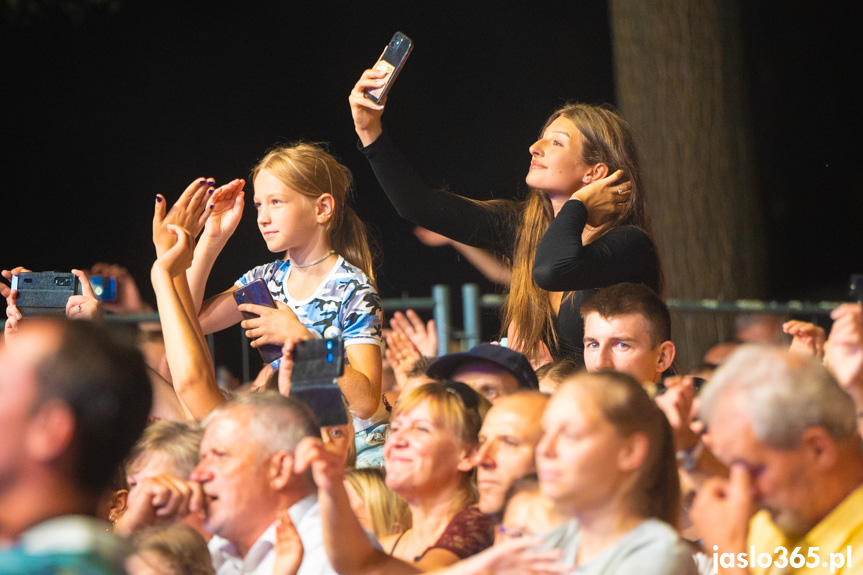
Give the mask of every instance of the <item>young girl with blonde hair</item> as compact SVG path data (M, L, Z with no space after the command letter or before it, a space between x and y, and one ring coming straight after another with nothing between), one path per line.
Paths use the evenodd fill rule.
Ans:
M243 211L244 181L237 179L217 189L208 188L209 196L196 230L194 217L175 217L194 234L203 227L187 277L192 301L204 333L211 333L241 322L254 347L315 338L343 337L345 346L346 368L338 383L351 407L357 432L358 461L382 459L383 430L388 414L381 400L381 306L374 282L372 255L364 224L346 203L354 180L349 170L318 144L300 143L271 149L252 171L258 227L271 253L285 253L284 257L251 269L226 290L203 302L204 287L214 262L239 223ZM251 304L236 305L232 292L257 279L263 279L277 304L277 309ZM194 192L190 199L178 201L174 209L184 210L200 204L201 192ZM241 311L257 314L257 318L244 320ZM380 435L380 442L368 440Z

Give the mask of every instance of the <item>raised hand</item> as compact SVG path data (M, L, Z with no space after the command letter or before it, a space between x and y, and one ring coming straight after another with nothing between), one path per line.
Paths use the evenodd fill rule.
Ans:
M794 320L783 323L783 332L793 337L789 350L794 353L812 355L820 359L824 358L824 346L826 335L824 329L812 323L803 321Z
M630 181L620 182L623 175L623 170L619 170L606 177L595 181L577 190L570 199L577 199L583 202L588 211L588 224L594 227L601 225L624 209L630 198L632 185Z
M313 339L305 325L301 323L294 312L287 305L277 301L275 309L270 307L253 304L242 304L237 308L242 312L252 312L260 317L243 320L241 326L246 330L246 336L252 340L250 345L256 348L266 344L282 345L290 339L302 340Z
M656 402L665 414L671 426L673 433L676 451L691 451L697 444L700 436L692 430L692 406L696 395L691 377L674 376L664 379L667 391L656 398Z
M438 342L435 322L433 319L425 324L415 311L408 309L405 314L399 311L395 312L390 322L390 326L395 333L400 333L406 336L415 347L421 355L428 357L437 357L438 353Z
M184 228L194 237L198 235L203 228L208 216L207 211L208 198L214 191L213 187L215 183L214 179L201 178L195 180L187 187L173 206L168 211L165 199L161 194L157 194L153 222L153 240L157 253L157 258L175 243L175 237L167 233L167 225L174 225Z
M272 575L296 575L302 561L304 550L300 537L291 519L287 509L278 511L276 525L276 537L274 546L275 554L275 561Z
M115 531L118 535L127 536L144 527L156 524L168 524L181 520L189 514L203 511L205 507L204 495L200 483L182 480L166 474L143 479L129 495L126 510L116 524Z
M863 305L848 303L838 307L830 314L834 321L826 346L825 362L842 387L852 396L859 411L863 410Z
M730 478L712 478L705 483L695 500L690 514L697 531L702 536L704 549L712 549L715 544L722 553L736 553L745 551L750 519L755 511L752 480L749 470L742 463L734 463L731 468Z
M244 207L244 191L245 179L236 179L214 190L207 207L208 216L204 227L206 236L211 239L224 242L234 233L241 219Z
M328 449L320 438L314 437L306 437L301 440L294 453L294 474L302 474L311 468L314 481L318 488L331 492L335 484L341 486L344 479L344 457Z
M22 316L16 305L17 295L17 290L12 290L10 286L0 282L0 295L6 299L7 305L6 314L8 318L18 320L22 319ZM23 272L30 272L32 271L22 266L18 266L8 270L2 270L1 275L10 282L12 281L12 276L17 275Z
M148 311L149 307L143 301L136 283L134 279L124 266L100 262L93 265L91 269L87 272L89 276L101 276L114 279L116 283L116 300L112 302L104 301L100 302L104 310L115 313L139 313Z
M291 389L291 378L293 366L293 350L296 344L303 339L295 338L291 338L284 343L281 360L279 365L278 382L279 394L289 397Z
M66 303L66 316L70 319L77 319L98 320L102 320L102 312L101 305L94 293L85 272L81 270L74 269L70 271L78 278L82 291L82 295L74 295L70 296Z
M368 146L378 138L382 132L381 117L387 97L383 99L379 105L364 97L365 90L379 88L385 85L386 72L382 70L367 69L361 76L349 95L349 101L356 131L363 145Z
M175 277L183 273L191 266L194 250L194 244L190 232L176 225L168 224L165 231L176 238L174 245L158 257L153 266L158 266L165 270L171 277Z

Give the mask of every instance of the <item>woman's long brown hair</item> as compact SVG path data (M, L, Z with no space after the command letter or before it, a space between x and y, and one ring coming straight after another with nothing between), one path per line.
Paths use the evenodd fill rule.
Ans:
M511 288L504 307L504 333L509 325L515 326L516 340L512 345L533 361L541 356L541 343L546 343L553 357L557 357L558 338L554 325L555 314L548 292L538 287L532 277L534 258L540 242L554 217L553 208L548 194L541 190L531 189L519 223L514 252ZM592 242L617 226L631 225L642 229L656 244L645 200L645 191L635 143L630 126L623 118L610 108L573 102L557 110L550 116L540 131L540 138L554 120L562 115L572 121L580 133L582 146L582 161L590 166L601 162L607 165L609 175L620 169L624 170L623 181L630 181L632 185L631 199L620 214L596 228ZM660 267L660 296L663 289Z

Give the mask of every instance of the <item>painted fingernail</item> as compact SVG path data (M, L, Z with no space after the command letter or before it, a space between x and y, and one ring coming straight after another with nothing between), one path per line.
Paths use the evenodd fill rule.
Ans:
M210 178L206 181L212 185L215 183L215 180L211 178Z
M206 180L202 178L197 182L200 184L202 184L206 182Z
M208 190L208 194L213 194L215 190L213 189L215 188L209 188Z
M214 209L214 205L209 205L209 210L213 210Z
M156 201L159 203L163 202L162 201L162 197L157 195L156 197Z

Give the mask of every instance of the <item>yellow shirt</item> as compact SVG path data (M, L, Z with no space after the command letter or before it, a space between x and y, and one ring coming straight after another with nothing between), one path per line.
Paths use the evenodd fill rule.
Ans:
M767 511L761 511L751 519L747 552L751 556L754 549L755 557L749 557L749 570L752 575L778 575L795 574L818 575L852 575L863 574L863 485L850 494L807 534L798 541L789 541L772 522ZM771 555L773 560L769 566L763 567L768 561L763 557L762 565L758 565L758 556L764 553ZM791 554L799 547L796 557Z

